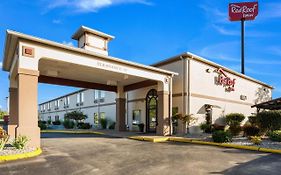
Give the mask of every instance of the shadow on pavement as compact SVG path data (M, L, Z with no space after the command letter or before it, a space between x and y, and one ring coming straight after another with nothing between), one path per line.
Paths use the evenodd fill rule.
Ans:
M69 133L59 133L53 132L51 133L41 133L41 138L47 139L50 138L119 138L119 139L123 137L112 136L108 135L96 134L85 134L81 133L77 134Z
M220 172L210 172L210 174L216 174L235 175L239 174L248 175L258 174L267 175L271 175L280 174L281 166L281 155L275 154L268 154L270 155L263 156L259 158L243 163L238 163L237 166L235 166Z

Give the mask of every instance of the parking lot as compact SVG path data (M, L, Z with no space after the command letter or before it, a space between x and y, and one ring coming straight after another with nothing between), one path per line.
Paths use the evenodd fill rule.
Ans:
M217 147L167 142L168 143L155 143L130 140L125 138L109 137L101 135L89 135L85 134L81 135L50 133L42 135L42 142L43 154L34 158L0 164L0 174L7 175L11 174L30 175L34 174L47 175L63 175L92 174L127 174L185 174L276 174L280 174L281 164L281 155L270 154L234 149L226 149Z

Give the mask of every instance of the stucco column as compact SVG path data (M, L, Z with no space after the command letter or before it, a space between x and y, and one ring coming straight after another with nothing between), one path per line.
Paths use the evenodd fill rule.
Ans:
M125 105L126 101L125 94L123 88L123 86L117 86L116 105L116 124L115 129L118 131L126 131L126 114Z
M157 112L158 116L157 120L158 124L156 128L156 133L157 135L161 135L165 136L167 135L171 135L170 130L170 126L169 109L169 92L167 91L158 91L158 103Z
M9 120L8 129L8 133L10 136L10 138L14 139L16 134L15 135L15 130L18 124L18 88L9 88Z
M25 70L21 69L23 70L19 70L19 73L17 77L18 81L18 126L16 129L16 136L27 136L29 140L28 145L31 146L36 147L40 147L40 130L38 126L38 112L37 108L38 84L38 80L39 72L37 71L29 70Z

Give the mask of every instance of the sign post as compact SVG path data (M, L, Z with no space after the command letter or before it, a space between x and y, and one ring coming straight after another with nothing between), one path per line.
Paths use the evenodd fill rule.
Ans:
M229 20L232 21L241 21L241 73L244 74L245 74L245 67L244 48L244 43L245 37L244 39L245 31L245 21L248 20L254 20L255 18L258 14L258 2L243 2L241 3L230 3L229 6Z

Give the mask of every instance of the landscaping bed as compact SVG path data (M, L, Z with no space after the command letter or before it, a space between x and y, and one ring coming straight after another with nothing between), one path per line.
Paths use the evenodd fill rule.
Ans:
M235 144L245 146L254 146L264 148L274 149L281 150L281 142L279 142L271 141L269 138L265 137L263 138L261 143L259 144L255 144L250 141L249 138L240 136L235 136L237 137L233 137L231 142L226 142L226 144ZM189 139L204 141L209 142L213 142L212 135L213 134L202 133L200 134L188 134L187 133L186 138L191 138Z
M2 150L0 152L0 156L15 155L19 154L23 154L32 152L36 151L36 148L32 147L26 147L23 149L16 149L15 147L11 146L7 146Z

